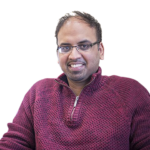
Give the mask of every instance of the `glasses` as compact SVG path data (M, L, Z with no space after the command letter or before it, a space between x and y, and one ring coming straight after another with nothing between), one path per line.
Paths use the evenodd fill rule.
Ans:
M94 47L94 45L99 43L99 41L92 43L86 43L75 46L61 46L59 47L58 45L57 51L58 49L59 53L66 53L70 52L73 48L74 47L76 47L76 50L81 51L88 51L93 45Z

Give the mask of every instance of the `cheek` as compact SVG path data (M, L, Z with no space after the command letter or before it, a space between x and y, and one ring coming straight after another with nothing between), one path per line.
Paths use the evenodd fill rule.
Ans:
M66 65L67 61L67 56L63 55L58 55L58 62L61 67L64 67L62 66Z
M89 64L92 60L93 61L91 58L90 54L89 56L84 57L85 61Z
M92 53L88 55L85 57L85 58L88 63L92 65L97 64L98 63L100 58L99 57L99 53Z

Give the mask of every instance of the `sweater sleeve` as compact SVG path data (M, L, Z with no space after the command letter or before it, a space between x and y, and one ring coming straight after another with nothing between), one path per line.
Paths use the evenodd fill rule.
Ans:
M134 106L136 106L133 112L132 118L130 140L130 148L133 150L149 150L150 148L150 96L147 90L142 86L139 83L135 82L134 89L135 89L134 100Z
M33 119L31 111L31 107L29 102L30 96L29 91L24 98L24 99L19 109L19 110L12 123L8 123L8 132L4 134L1 140L0 141L0 150L31 150L35 149L35 139L33 125Z

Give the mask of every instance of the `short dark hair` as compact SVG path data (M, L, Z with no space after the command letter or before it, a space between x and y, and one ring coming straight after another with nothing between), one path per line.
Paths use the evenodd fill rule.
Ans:
M56 28L55 35L57 42L58 40L58 32L59 32L61 28L68 19L72 17L75 17L86 22L89 26L94 28L96 29L96 33L97 39L100 43L102 40L102 31L100 23L92 16L90 14L83 12L83 13L79 11L74 11L72 12L76 15L72 15L68 13L64 16L60 18Z

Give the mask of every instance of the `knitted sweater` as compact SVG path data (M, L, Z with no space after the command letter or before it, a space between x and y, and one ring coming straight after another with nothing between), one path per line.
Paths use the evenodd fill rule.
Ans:
M147 90L135 80L127 78L115 76L101 76L101 69L99 68L98 72L93 74L90 82L82 91L79 97L76 97L72 90L68 87L66 75L62 74L56 79L44 79L34 84L25 96L19 110L12 123L8 124L9 129L7 133L6 132L0 142L0 150L66 150L139 150L150 150L150 96Z

